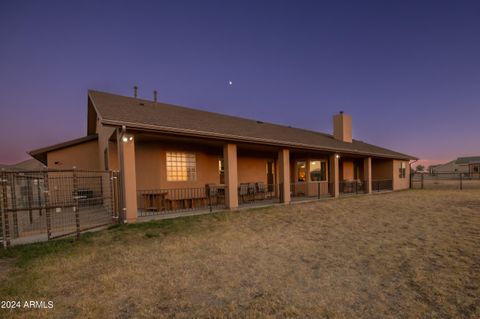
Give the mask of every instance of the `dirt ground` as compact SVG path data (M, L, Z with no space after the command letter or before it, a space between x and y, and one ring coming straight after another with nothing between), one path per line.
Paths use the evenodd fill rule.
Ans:
M87 236L79 242L67 243L60 249L52 249L46 254L32 258L19 266L22 252L18 252L16 266L9 270L8 276L0 277L0 295L2 300L53 300L54 309L0 310L0 317L114 318L142 318L165 317L181 318L208 317L222 318L230 317L267 318L289 317L312 318L480 318L480 190L414 190L386 194L355 197L229 213L215 214L120 227Z

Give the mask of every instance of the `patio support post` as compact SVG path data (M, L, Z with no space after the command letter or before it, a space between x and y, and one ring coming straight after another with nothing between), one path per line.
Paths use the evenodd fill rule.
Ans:
M237 159L237 146L234 144L225 144L223 150L225 173L226 195L226 204L229 209L234 209L238 207L238 182Z
M372 158L370 157L368 157L364 159L364 173L365 193L367 194L371 194L372 192Z
M338 154L334 154L330 156L330 164L329 162L330 173L329 175L331 180L330 183L332 183L332 191L331 195L334 197L339 197L339 156Z
M279 151L278 158L278 162L280 195L280 199L282 203L288 204L291 202L290 187L290 157L288 149L283 149Z
M121 215L127 223L135 222L137 220L138 212L137 202L136 185L135 146L134 136L126 134L125 130L118 132L117 139L120 172L121 178L122 197L120 209L122 210Z

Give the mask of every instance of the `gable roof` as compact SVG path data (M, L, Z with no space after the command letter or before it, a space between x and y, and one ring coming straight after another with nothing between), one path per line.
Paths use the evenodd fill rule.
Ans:
M467 164L480 163L480 156L474 156L470 157L461 157L457 158L456 163L457 164L461 165L462 164Z
M174 105L90 90L89 98L101 122L107 125L124 125L131 128L146 129L158 131L200 136L208 138L221 138L225 139L291 147L305 148L316 150L330 151L408 160L415 157L356 140L351 143L335 140L332 135L313 131L216 113Z
M72 146L92 141L98 138L97 134L95 134L71 140L53 145L33 150L28 152L32 157L46 165L47 165L47 153L53 151Z

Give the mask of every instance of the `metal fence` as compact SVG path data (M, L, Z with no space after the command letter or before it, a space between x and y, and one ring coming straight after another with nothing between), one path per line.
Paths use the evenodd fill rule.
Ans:
M415 173L411 175L411 180L410 184L412 189L456 189L460 190L467 189L480 189L480 174L476 173L468 173L448 172L443 173L437 173L433 174L423 173Z
M365 189L365 181L355 180L353 181L341 181L339 184L339 192L342 194L355 194L364 193Z
M118 176L116 172L100 171L68 170L45 170L43 171L0 172L0 217L0 239L5 246L16 244L47 240L73 235L79 236L81 232L118 222L116 193Z
M137 191L137 198L139 217L159 215L167 215L172 213L185 212L199 210L211 210L225 208L225 197L227 188L224 186L206 185L205 187L191 188L162 189L144 190Z
M278 184L266 184L256 182L258 183L241 183L238 189L238 197L239 205L257 204L266 203L271 203L280 202L280 188Z
M333 184L325 181L318 182L299 182L290 184L290 188L291 196L292 200L315 199L313 198L319 199L331 196Z
M393 191L393 181L391 180L386 180L382 179L384 180L372 180L372 192Z

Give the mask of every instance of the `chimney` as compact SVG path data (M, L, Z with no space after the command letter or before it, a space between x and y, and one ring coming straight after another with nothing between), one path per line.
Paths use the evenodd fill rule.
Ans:
M138 86L135 85L133 88L134 88L134 98L137 98L138 94Z
M346 114L345 115L343 111L340 111L340 113L336 115L334 115L333 120L333 135L335 139L345 142L351 143L352 141L352 118L351 116Z
M155 104L157 101L157 90L154 90L153 93L153 97Z

